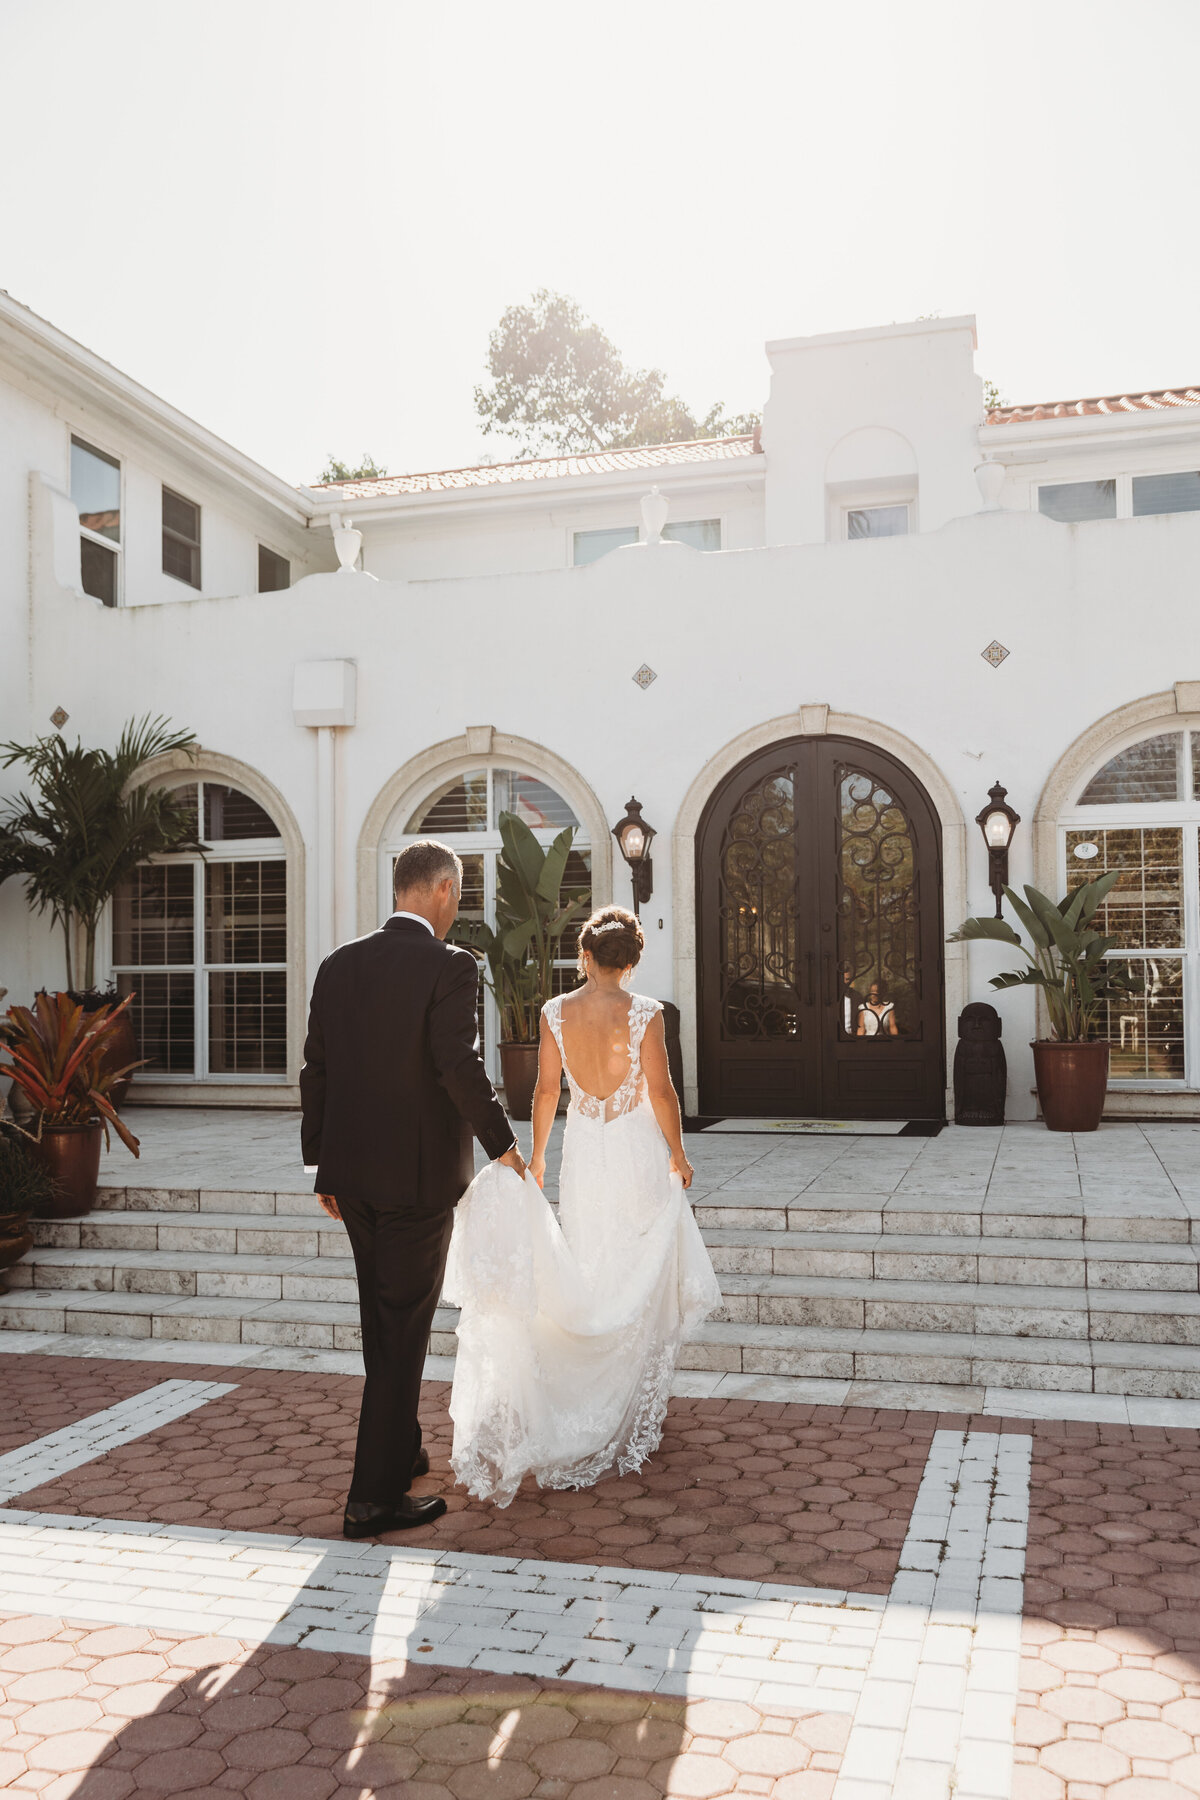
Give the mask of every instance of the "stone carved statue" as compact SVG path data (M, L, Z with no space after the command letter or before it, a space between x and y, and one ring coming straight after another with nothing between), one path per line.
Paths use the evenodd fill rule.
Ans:
M955 1052L953 1074L955 1102L955 1123L962 1125L1002 1125L1005 1120L1007 1070L1005 1053L1001 1042L1002 1022L995 1008L987 1002L969 1003L958 1016L959 1039Z

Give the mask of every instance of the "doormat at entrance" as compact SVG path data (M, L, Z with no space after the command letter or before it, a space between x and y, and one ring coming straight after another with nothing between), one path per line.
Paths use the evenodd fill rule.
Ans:
M903 1120L865 1120L853 1121L795 1118L778 1119L764 1118L725 1118L708 1123L701 1127L703 1132L740 1134L747 1133L828 1135L899 1135L907 1131L907 1122Z

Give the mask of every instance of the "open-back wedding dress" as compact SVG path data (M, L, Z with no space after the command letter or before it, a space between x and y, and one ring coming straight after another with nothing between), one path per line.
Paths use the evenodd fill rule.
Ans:
M669 1172L667 1147L649 1100L640 1058L642 1038L660 1003L634 994L629 1011L629 1071L616 1091L603 1100L579 1088L562 1047L561 999L550 1000L543 1012L558 1045L570 1090L562 1157L558 1220L532 1177L492 1163L479 1174L459 1204L444 1286L445 1301L461 1307L452 1401L454 1474L475 1495L506 1507L528 1473L544 1488L586 1487L614 1466L622 1473L635 1469L657 1448L681 1339L721 1303L720 1288L678 1175Z

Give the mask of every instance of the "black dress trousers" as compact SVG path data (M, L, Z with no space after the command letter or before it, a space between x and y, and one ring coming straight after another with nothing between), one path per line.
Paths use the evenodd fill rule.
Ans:
M452 1208L431 1215L395 1208L379 1209L367 1201L345 1198L339 1203L356 1263L365 1376L349 1501L391 1504L409 1491L413 1462L422 1442L418 1415L422 1370L441 1286L454 1220Z

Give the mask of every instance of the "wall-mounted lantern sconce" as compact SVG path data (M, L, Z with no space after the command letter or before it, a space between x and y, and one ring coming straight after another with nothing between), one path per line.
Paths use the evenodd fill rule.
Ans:
M1008 882L1008 855L1011 842L1020 817L1006 802L1007 790L997 781L989 791L988 804L977 816L976 821L979 825L988 848L989 862L989 883L996 900L995 918L1002 917L1002 893Z
M642 818L641 804L634 797L627 804L625 817L612 829L623 857L631 869L635 915L640 912L640 904L649 901L652 895L652 862L648 851L657 831Z

